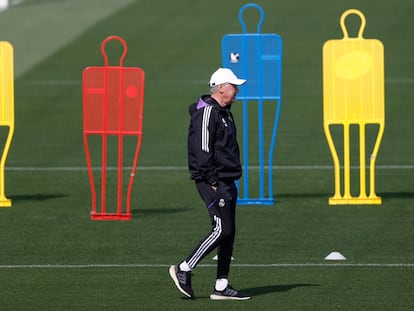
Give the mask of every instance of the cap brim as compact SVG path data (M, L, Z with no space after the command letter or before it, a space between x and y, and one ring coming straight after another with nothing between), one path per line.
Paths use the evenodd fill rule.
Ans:
M244 79L237 79L229 82L229 83L236 85L242 85L247 81Z

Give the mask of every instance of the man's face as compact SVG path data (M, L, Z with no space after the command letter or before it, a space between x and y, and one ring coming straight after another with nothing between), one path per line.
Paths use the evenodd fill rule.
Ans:
M227 83L220 86L220 91L222 98L223 102L227 105L228 105L234 102L235 100L236 95L239 91L238 87L235 85L228 83Z

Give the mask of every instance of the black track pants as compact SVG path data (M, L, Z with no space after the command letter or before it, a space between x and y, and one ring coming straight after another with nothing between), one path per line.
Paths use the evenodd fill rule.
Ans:
M228 181L220 181L216 192L209 184L202 182L196 182L197 189L200 195L206 204L212 225L212 228L209 234L201 240L199 244L193 251L186 261L191 268L195 268L200 261L213 250L217 248L218 261L217 266L217 278L227 278L229 273L235 235L236 230L235 219L235 210L237 198L237 189L233 180Z

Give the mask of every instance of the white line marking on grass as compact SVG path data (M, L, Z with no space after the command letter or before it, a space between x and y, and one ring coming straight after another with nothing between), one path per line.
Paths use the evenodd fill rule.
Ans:
M399 78L395 79L387 79L386 78L385 83L390 84L414 84L414 79L404 78Z
M170 266L170 264L32 264L26 265L23 264L19 265L0 265L0 269L74 269L97 268L165 268ZM276 263L272 264L232 264L233 267L258 268L285 267L380 267L378 268L395 267L410 268L414 267L414 263L333 263L329 264L321 263ZM216 267L216 264L201 264L197 267Z
M43 167L17 166L15 167L5 167L6 171L39 171L43 172L48 171L87 171L87 167L78 166L58 167ZM334 166L312 165L308 166L296 165L290 166L273 166L272 169L275 170L332 170ZM188 170L188 166L138 166L136 170L149 171L179 171ZM414 165L378 165L375 169L392 170L405 170L414 169ZM118 170L118 167L114 166L108 166L107 169L109 171L113 171ZM260 166L250 166L249 169L254 170L258 170ZM97 171L101 170L101 167L93 167L93 171ZM129 167L123 167L123 170L127 171L132 169ZM359 169L359 166L352 166L351 169ZM265 167L266 170L269 167Z
M335 168L333 166L325 165L311 165L309 166L293 165L291 166L273 166L272 169L275 170L330 170ZM414 169L414 165L378 165L377 164L376 169ZM351 166L351 169L360 169L360 167L358 166ZM259 166L252 166L249 168L255 169L259 169ZM265 165L265 169L269 168ZM365 168L369 169L369 165ZM343 169L343 166L341 166L341 169Z
M45 79L41 80L33 80L29 81L30 84L35 85L58 86L79 85L83 84L81 79L75 80L65 79L67 80L51 79ZM146 81L147 84L158 85L182 85L184 81L180 80L171 80L159 79L157 80L152 80ZM207 81L203 80L199 80L195 79L197 80L191 80L184 82L188 84L199 85L205 85Z
M32 80L30 83L37 85L74 85L81 84L81 79L77 80L68 80L48 79L42 80ZM414 84L414 79L407 79L401 78L399 79L388 79L384 82L387 84ZM152 84L157 85L168 85L180 84L184 83L180 80L175 80L159 79L161 80L152 81ZM206 84L205 79L193 79L186 82L186 83L193 84L202 85Z
M36 85L55 86L61 86L76 85L80 85L82 84L82 80L80 79L78 80L34 80L30 81L30 84Z
M31 84L38 85L79 85L82 83L81 79L77 80L70 80L48 79L44 79L42 80L34 80L30 81ZM152 81L152 84L157 85L168 85L180 84L184 83L180 80L173 80L160 79ZM414 84L414 79L389 79L385 81L388 84ZM205 79L193 79L185 82L191 84L202 85L206 84Z
M341 266L354 267L414 267L414 263L386 264L388 263L333 263L329 264L319 263L296 263L298 264L292 263L281 263L279 264L236 264L231 266L246 267L330 267L332 266L337 267ZM210 265L213 266L215 265Z

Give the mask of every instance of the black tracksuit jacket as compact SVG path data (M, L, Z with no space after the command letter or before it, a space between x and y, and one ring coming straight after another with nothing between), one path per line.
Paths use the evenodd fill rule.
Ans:
M200 98L198 102L189 106L189 111L191 118L188 135L188 164L191 178L196 181L202 181L215 186L219 180L236 180L240 178L242 174L242 170L240 160L240 153L236 135L236 129L230 109L231 105L222 108L210 95L205 95Z

